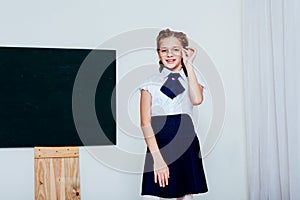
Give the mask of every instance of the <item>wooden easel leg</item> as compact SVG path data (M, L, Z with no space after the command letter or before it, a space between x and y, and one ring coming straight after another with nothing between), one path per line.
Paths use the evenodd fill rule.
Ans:
M35 159L35 200L80 200L80 190L79 167L79 147L34 147Z

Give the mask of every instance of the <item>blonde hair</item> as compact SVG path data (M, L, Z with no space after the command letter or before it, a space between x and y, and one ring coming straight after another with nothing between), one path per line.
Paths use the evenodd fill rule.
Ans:
M187 37L185 33L181 32L173 31L168 28L164 30L162 30L160 31L156 39L157 49L158 52L160 48L160 44L161 40L166 39L164 38L174 37L178 39L183 47L187 47L189 43ZM164 66L163 65L161 61L159 62L160 66L159 71L161 72Z
M166 38L170 37L174 37L178 39L183 47L185 48L186 47L189 45L189 42L185 33L181 32L173 31L167 28L168 29L162 30L158 33L158 37L157 35L156 40L157 50L159 50L160 46L160 41Z

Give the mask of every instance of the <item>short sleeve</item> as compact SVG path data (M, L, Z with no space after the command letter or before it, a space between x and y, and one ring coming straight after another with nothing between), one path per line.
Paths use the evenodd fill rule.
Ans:
M143 84L139 86L139 91L145 90L151 93L151 90L149 85Z
M206 90L206 85L201 75L200 76L200 71L199 73L196 69L195 72L195 73L199 84L202 85L204 90Z
M195 70L195 73L199 84L203 86L203 92L204 102L205 100L208 95L207 91L208 92L206 83L205 82L200 73L201 72L199 72Z
M152 89L151 82L150 78L145 79L141 84L140 84L138 88L140 92L143 90L144 90L148 91L152 96Z

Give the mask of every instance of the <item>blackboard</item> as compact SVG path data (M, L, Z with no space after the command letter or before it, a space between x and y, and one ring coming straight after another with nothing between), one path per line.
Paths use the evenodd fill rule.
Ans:
M115 113L115 106L113 89L115 88L116 78L116 50L82 49L58 48L9 47L0 47L0 147L23 147L46 146L73 146L96 145L112 145L116 144L116 124L114 119ZM84 61L92 51L99 67L105 67L104 73L99 79L97 90L95 96L95 108L99 123L107 138L109 138L109 142L93 138L97 138L97 133L88 141L82 142L76 129L72 113L72 98L73 86L79 69ZM111 60L109 66L101 65L101 62Z

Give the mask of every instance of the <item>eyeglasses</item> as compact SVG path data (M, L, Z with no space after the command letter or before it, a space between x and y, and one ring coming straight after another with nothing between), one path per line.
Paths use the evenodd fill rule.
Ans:
M181 53L181 48L179 47L174 47L170 49L166 48L164 48L158 49L158 52L163 56L169 55L167 54L170 52L174 55L180 55Z

